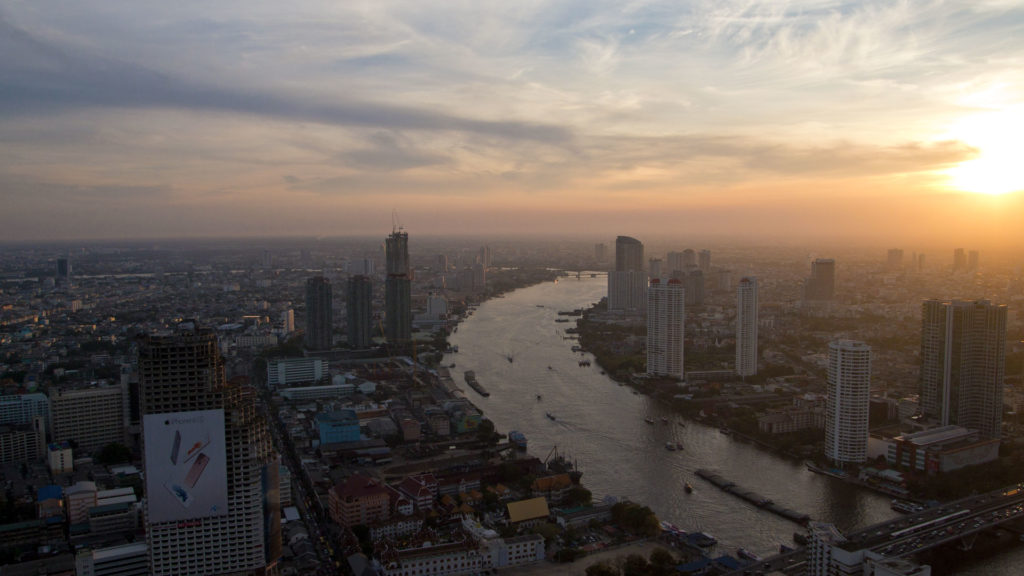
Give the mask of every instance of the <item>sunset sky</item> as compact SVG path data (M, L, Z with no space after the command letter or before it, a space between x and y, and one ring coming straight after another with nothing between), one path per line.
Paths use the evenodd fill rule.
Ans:
M871 238L884 242L962 242L974 246L1024 242L1024 2L999 0L952 2L762 2L719 0L684 2L440 2L184 2L112 1L81 3L0 0L0 240L276 235L383 235L390 231L394 209L410 234L579 233L593 235L696 234Z

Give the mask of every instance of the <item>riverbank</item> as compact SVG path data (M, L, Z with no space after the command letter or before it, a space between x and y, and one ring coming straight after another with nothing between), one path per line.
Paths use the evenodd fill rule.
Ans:
M545 561L530 565L511 568L501 569L500 573L504 575L519 576L544 576L555 574L562 576L586 576L586 569L591 566L603 562L614 562L617 558L635 554L648 558L653 551L658 548L669 549L664 545L651 540L627 544L593 553L592 553L571 563L556 563Z

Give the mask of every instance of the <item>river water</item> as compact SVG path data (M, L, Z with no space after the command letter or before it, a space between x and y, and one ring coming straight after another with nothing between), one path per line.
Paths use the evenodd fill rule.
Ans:
M456 363L451 376L500 431L519 430L527 436L530 453L545 460L553 451L576 461L583 474L583 483L598 499L606 496L625 497L651 507L660 519L670 521L685 530L704 530L720 541L714 552L733 554L739 546L765 557L777 552L781 543L792 545L792 534L802 527L722 491L693 473L700 468L712 469L736 483L816 520L832 522L845 532L895 517L889 506L889 498L806 470L803 464L776 456L722 434L718 429L678 419L663 406L602 374L598 365L579 366L581 360L593 360L591 355L571 351L579 342L565 338L564 329L576 323L556 323L557 312L589 307L606 294L606 279L583 276L521 289L481 305L449 339L461 351L445 356L445 364ZM962 574L1001 574L1001 568L1022 561L1020 549L958 570ZM474 370L480 382L491 394L485 399L464 384L463 371ZM667 451L666 442L681 442L683 451ZM686 481L694 487L692 495L683 492Z

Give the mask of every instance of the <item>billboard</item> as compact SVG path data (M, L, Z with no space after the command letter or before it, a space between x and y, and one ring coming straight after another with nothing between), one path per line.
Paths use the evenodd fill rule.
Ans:
M179 521L227 514L227 482L224 410L218 409L143 415L143 426L145 457L146 496L149 522Z

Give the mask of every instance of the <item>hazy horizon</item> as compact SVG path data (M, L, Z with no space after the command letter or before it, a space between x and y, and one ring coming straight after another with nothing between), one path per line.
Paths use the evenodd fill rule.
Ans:
M0 139L5 153L0 156L0 242L152 239L186 237L382 236L391 230L394 210L409 233L424 236L663 235L902 246L933 245L1012 249L1024 242L1024 172L1018 166L1024 138L1024 6L1011 2L736 2L542 2L509 4L309 3L293 7L232 2L202 3L113 2L95 6L0 2Z

